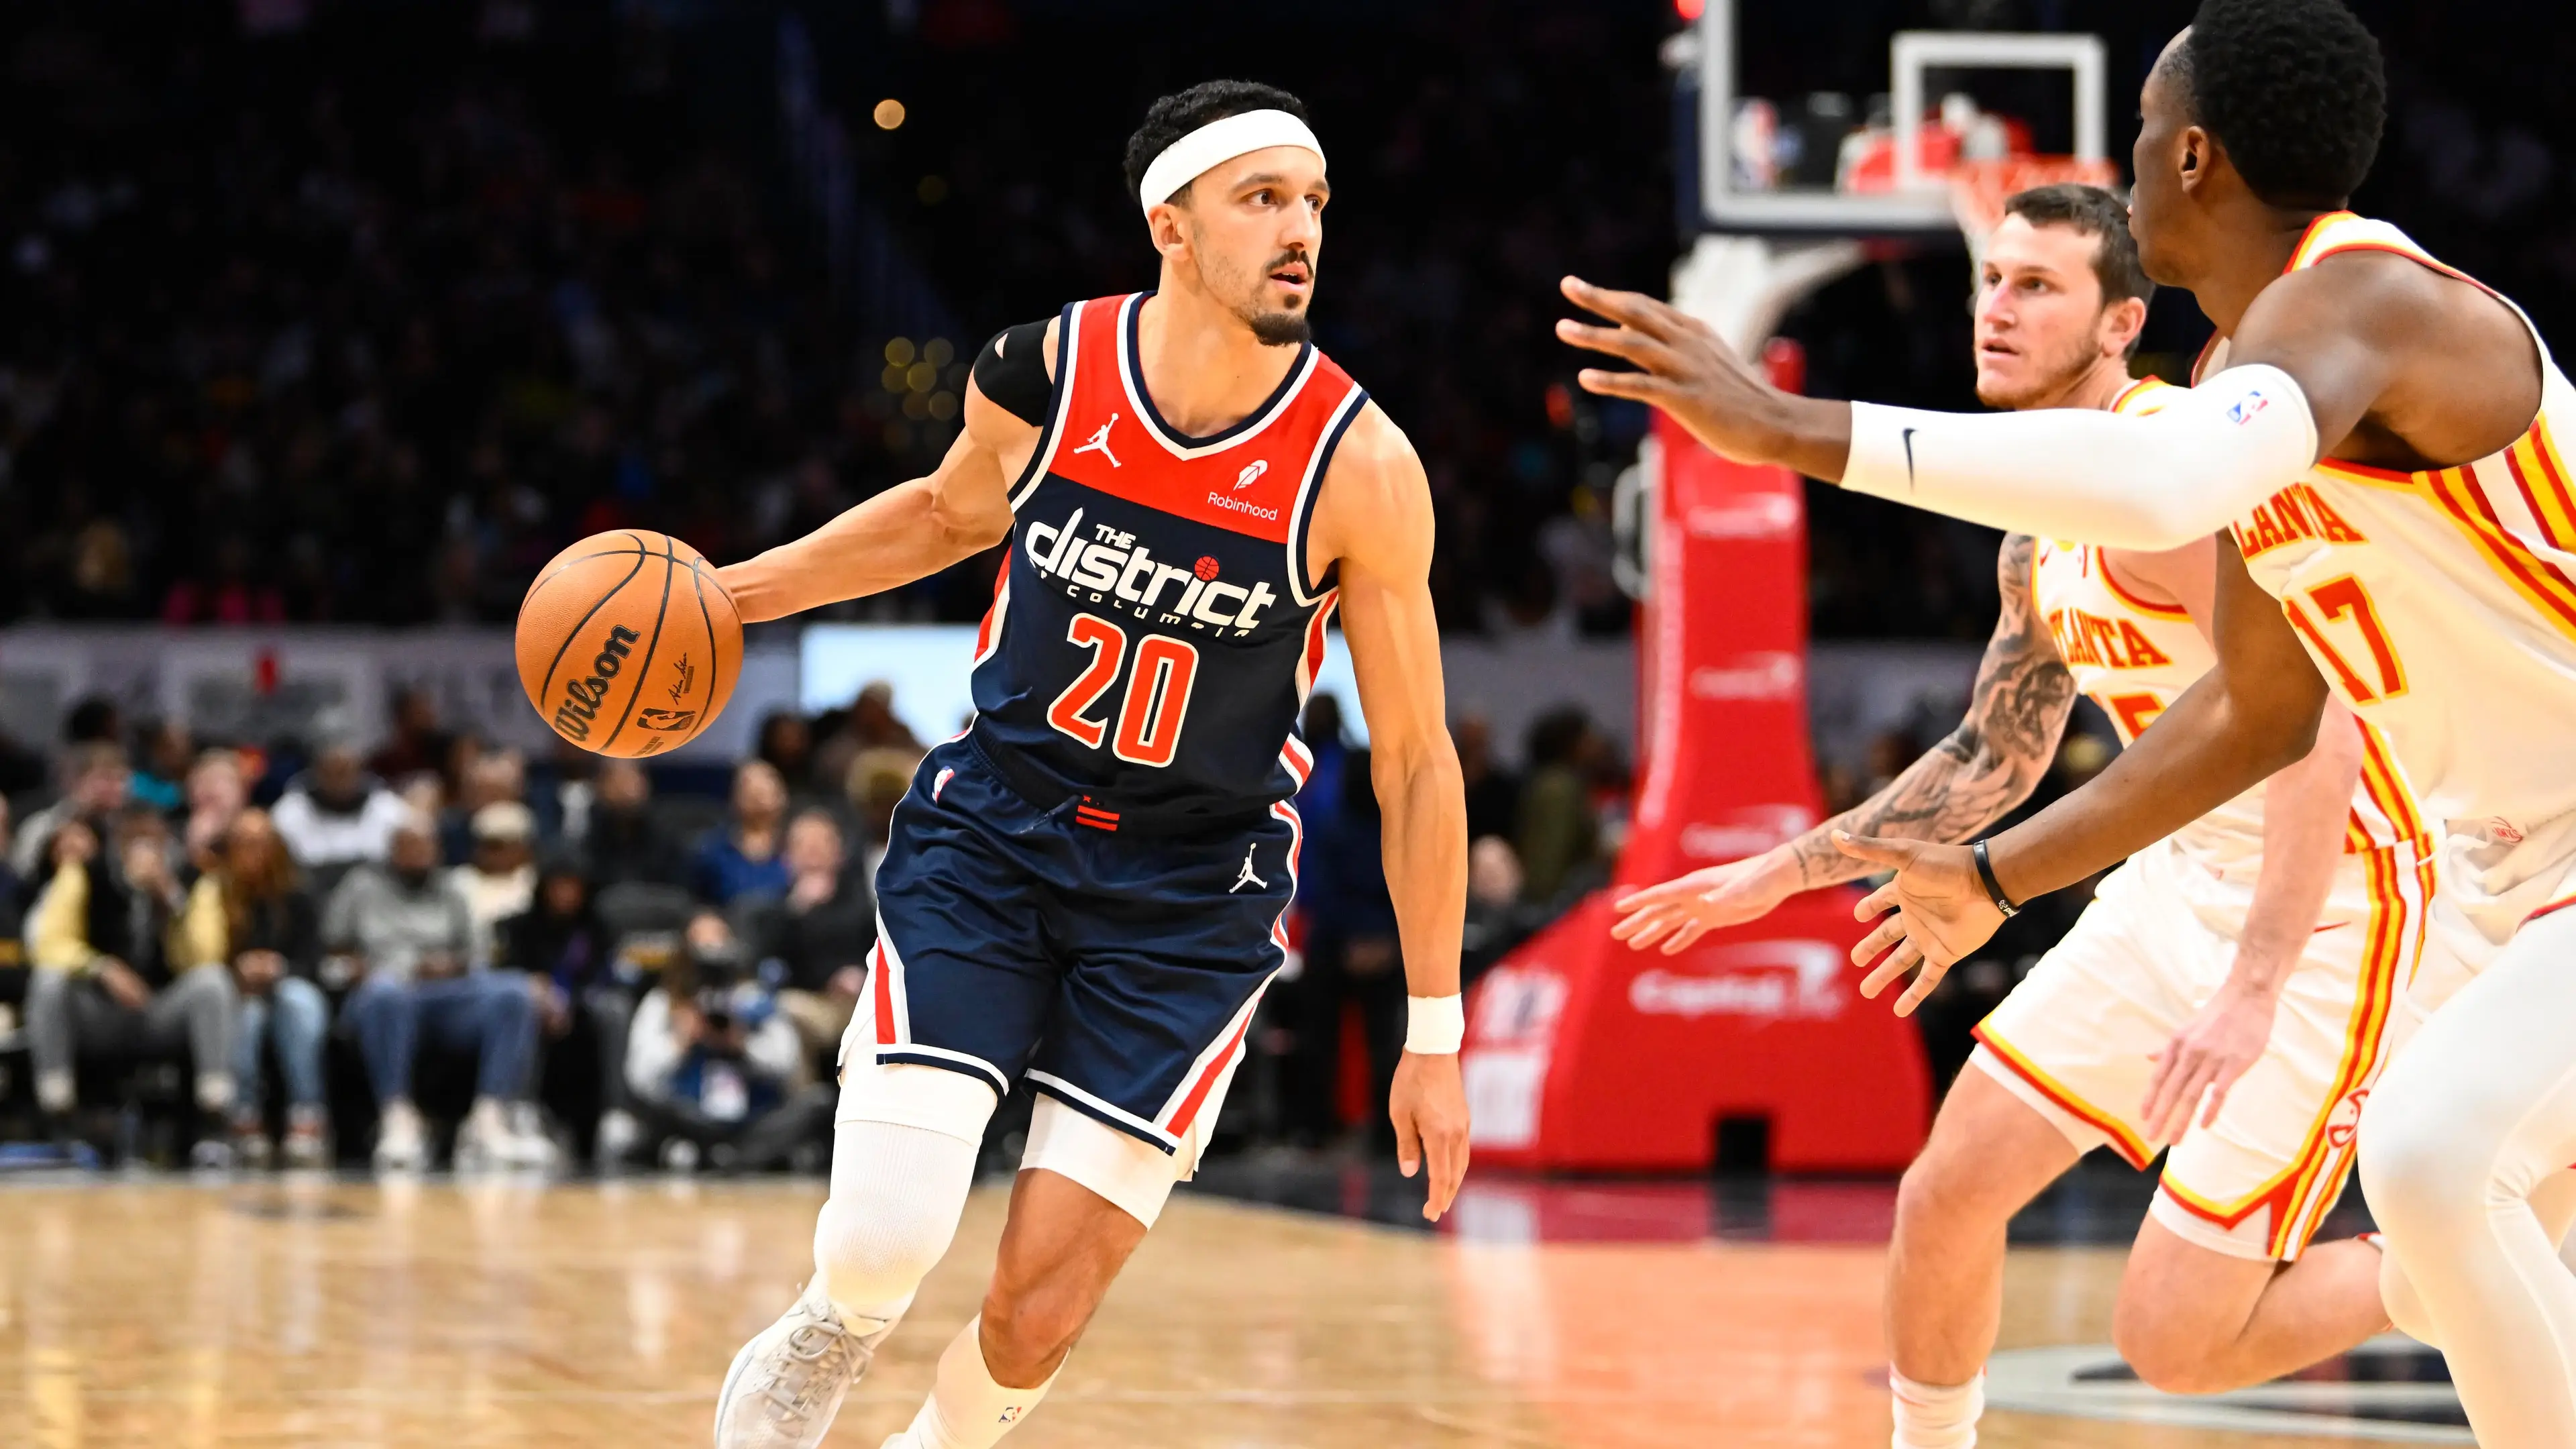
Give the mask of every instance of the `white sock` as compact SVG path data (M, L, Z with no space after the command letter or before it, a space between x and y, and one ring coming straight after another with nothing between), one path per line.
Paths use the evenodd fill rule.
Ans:
M198 1075L195 1082L196 1099L201 1110L216 1114L228 1112L234 1102L234 1077L228 1072L209 1072Z
M1892 1449L1972 1449L1977 1442L1976 1427L1984 1405L1983 1372L1965 1384L1946 1386L1920 1384L1890 1370L1894 1423Z
M980 1317L970 1322L942 1353L931 1396L923 1405L909 1429L887 1441L883 1449L990 1449L1037 1406L1055 1380L1055 1375L1034 1388L1014 1389L997 1384L988 1370L980 1346Z
M35 1086L40 1108L46 1112L58 1114L70 1111L75 1106L75 1079L72 1071L50 1070L37 1074Z

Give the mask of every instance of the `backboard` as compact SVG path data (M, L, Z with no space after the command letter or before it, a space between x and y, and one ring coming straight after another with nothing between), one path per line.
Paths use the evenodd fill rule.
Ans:
M1958 230L1946 184L1953 163L2019 154L2063 154L2089 163L2106 160L2106 46L2097 34L1900 30L1889 38L1883 83L1869 57L1846 54L1857 37L1868 46L1876 36L1847 18L1869 7L1811 12L1835 17L1811 28L1831 35L1835 54L1809 58L1779 37L1780 17L1756 0L1705 0L1696 32L1697 116L1699 219L1705 229L1722 232L1819 236L1934 236Z

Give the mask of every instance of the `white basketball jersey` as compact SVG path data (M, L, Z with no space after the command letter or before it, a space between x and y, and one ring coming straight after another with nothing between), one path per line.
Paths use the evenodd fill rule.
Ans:
M2576 856L2576 483L2553 436L2559 419L2576 429L2576 394L2534 328L2542 369L2541 407L2528 430L2505 449L2462 466L2406 474L2329 459L2231 525L2254 581L2277 598L2330 687L2389 744L2427 818L2444 822L2450 834L2442 887L2491 940L2504 940L2529 912L2551 904ZM2345 250L2385 250L2481 286L2432 258L2392 225L2340 211L2316 219L2288 265L2295 272ZM2203 374L2225 365L2223 341L2203 359Z
M2184 609L2144 599L2119 582L2097 546L2042 539L2035 544L2032 583L2034 603L2080 691L2107 714L2126 746L2215 664L2215 650ZM2263 830L2263 787L2259 784L2175 833L2171 842L2184 856L2215 873L2259 869ZM2368 849L2415 837L2421 828L2384 745L2366 733L2366 764L2347 831L2347 850ZM2111 410L2127 414L2153 413L2178 390L2151 377L2138 381L2116 398Z

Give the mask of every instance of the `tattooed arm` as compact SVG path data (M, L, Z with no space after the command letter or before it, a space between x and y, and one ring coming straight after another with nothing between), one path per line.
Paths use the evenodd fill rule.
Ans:
M1859 878L1877 869L1836 849L1832 831L1954 842L1967 840L2027 798L2051 764L2075 697L2072 679L2032 601L2033 539L2017 534L2006 537L1997 563L2002 609L1979 669L1967 715L1952 733L1864 803L1758 856L1707 868L1627 895L1615 907L1624 914L1612 933L1638 950L1659 942L1667 954L1683 950L1709 930L1758 918L1799 892Z

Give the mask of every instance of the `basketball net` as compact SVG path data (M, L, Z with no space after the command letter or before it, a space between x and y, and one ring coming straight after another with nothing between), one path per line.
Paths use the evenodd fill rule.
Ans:
M1998 158L1956 161L1947 173L1954 213L1969 246L1973 266L1980 263L1988 239L2002 220L2006 201L2014 194L2038 186L2072 182L2117 189L2119 171L2109 159L2088 160L2068 155L2017 154Z

